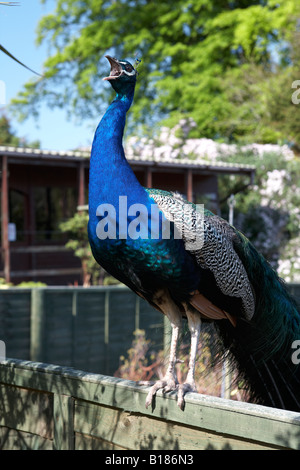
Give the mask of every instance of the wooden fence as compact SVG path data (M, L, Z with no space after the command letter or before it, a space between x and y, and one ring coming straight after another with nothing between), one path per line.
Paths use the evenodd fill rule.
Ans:
M185 408L183 412L177 406L175 393L164 396L159 391L152 409L145 409L146 387L138 387L135 383L111 377L83 372L64 367L16 360L7 360L0 364L0 449L9 449L87 450L96 449L119 450L164 450L229 449L240 450L277 449L300 449L300 417L298 413L281 410L192 393L187 395Z
M87 288L77 287L55 287L24 289L18 288L0 289L0 340L6 344L6 356L26 360L44 362L73 367L91 372L113 375L119 365L119 357L126 354L132 343L134 330L138 328L145 330L147 337L153 344L156 350L163 349L164 339L168 336L168 332L164 335L164 319L162 315L126 287L112 286ZM300 304L300 284L290 284L289 288Z
M146 410L144 404L147 390L127 381L97 374L90 371L112 374L118 366L118 359L131 345L133 331L137 328L143 328L160 349L163 344L162 316L126 288L113 287L84 289L69 288L11 289L0 291L0 341L5 341L7 357L20 357L0 363L0 449L127 449L172 450L217 449L300 449L300 414L296 413L195 394L188 394L184 413L177 406L174 394L163 397L159 391L154 408ZM299 285L291 285L291 291L299 299ZM72 366L85 371L83 372L63 366Z
M164 320L162 315L126 287L109 286L105 287L86 288L78 287L53 287L28 289L14 288L0 290L0 339L6 344L6 356L15 358L56 364L78 368L86 371L113 375L119 366L119 357L126 354L132 343L134 331L139 328L146 330L147 338L151 340L156 350L163 349L164 335L163 328Z

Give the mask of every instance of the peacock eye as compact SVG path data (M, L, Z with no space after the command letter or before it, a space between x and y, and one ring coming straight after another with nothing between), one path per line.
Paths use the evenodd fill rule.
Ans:
M132 72L133 69L131 65L127 64L125 67L125 70L128 72Z

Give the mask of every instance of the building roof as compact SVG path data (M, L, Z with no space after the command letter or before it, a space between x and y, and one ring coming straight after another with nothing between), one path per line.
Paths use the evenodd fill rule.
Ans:
M245 164L222 162L218 161L210 162L203 159L196 159L182 158L178 159L161 157L156 157L151 159L130 155L128 162L135 166L148 167L157 167L164 168L191 169L201 171L208 171L218 173L245 173L250 174L255 172L255 167L250 165ZM89 163L90 151L68 151L46 150L39 149L4 146L0 146L0 156L5 155L9 157L9 161L15 163L21 163L34 164L44 162L55 164L60 164L60 166L66 166L83 161L88 167Z

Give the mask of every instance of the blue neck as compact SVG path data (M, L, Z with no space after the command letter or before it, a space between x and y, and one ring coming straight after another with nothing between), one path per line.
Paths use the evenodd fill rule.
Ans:
M148 201L148 196L137 180L132 170L125 157L122 141L126 118L126 114L132 104L134 92L134 86L125 94L117 94L116 99L112 102L99 124L96 131L92 147L90 165L89 198L89 208L90 218L96 220L96 210L99 205L106 203L112 204L118 211L119 203L119 196L127 196L128 203L131 204L137 201L141 203Z

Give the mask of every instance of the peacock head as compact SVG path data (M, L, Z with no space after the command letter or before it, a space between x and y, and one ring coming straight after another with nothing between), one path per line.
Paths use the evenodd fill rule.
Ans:
M109 76L103 78L103 80L108 80L111 84L115 91L118 93L124 94L135 86L137 74L137 70L126 60L119 60L108 55L104 57L106 57L110 63L111 69Z

